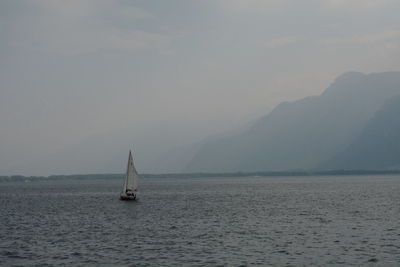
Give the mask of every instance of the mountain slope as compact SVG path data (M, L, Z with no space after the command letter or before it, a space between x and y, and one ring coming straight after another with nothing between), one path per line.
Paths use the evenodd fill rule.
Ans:
M389 99L368 123L360 135L356 137L354 141L344 151L340 153L331 160L321 165L321 168L330 169L400 169L400 95Z
M257 121L254 125L241 134L208 142L202 146L187 165L184 171L210 171L214 172L233 171L261 171L316 168L323 162L327 161L346 148L365 126L367 122L382 105L389 98L400 93L400 72L381 73L365 75L360 73L350 72L338 77L330 87L320 96L308 97L304 99L290 103L283 103L277 106L271 113Z

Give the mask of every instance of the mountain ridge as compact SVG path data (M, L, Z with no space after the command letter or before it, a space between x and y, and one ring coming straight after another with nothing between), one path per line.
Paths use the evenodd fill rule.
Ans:
M231 171L275 171L293 169L310 169L317 168L321 162L327 161L346 148L361 131L386 100L400 93L400 72L391 72L364 74L357 72L348 72L336 78L334 82L319 96L311 96L292 102L284 102L280 104L268 114L257 121L242 134L209 142L203 145L184 168L184 172L201 171L216 171L220 172Z
M345 150L334 157L329 161L319 166L323 169L334 169L339 167L343 169L362 169L366 170L375 169L400 169L400 94L387 100L381 108L367 124L363 130Z

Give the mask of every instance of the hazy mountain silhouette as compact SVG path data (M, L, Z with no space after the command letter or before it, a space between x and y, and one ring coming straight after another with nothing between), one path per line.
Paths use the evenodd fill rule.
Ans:
M205 172L266 171L313 169L319 168L328 169L384 169L399 167L400 158L398 152L398 124L397 118L400 113L396 106L400 107L398 98L384 102L400 94L400 72L381 73L365 75L360 73L351 72L338 77L330 87L319 96L308 97L291 103L283 102L267 115L239 129L206 138L202 141L192 145L185 144L171 148L170 143L179 143L173 135L165 135L165 125L154 130L144 129L141 133L133 127L103 135L89 138L78 144L41 158L36 158L29 162L23 162L13 169L28 169L30 175L43 174L41 170L46 169L48 174L99 173L124 172L128 150L127 144L136 144L133 148L136 166L140 172ZM149 132L155 135L149 139Z
M208 142L201 147L186 166L185 171L210 171L214 172L233 171L261 171L299 169L312 169L321 166L321 162L327 162L346 149L355 138L360 135L367 123L384 103L388 99L400 93L400 72L377 73L366 75L354 72L342 74L337 80L319 96L308 97L291 103L281 103L271 113L257 121L243 133L233 136L222 138Z
M367 124L364 129L345 150L326 163L321 164L321 168L328 169L400 169L400 95L389 99L384 105Z

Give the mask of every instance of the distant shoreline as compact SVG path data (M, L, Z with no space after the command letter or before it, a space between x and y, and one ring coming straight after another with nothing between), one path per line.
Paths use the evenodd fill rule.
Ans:
M237 172L215 173L200 172L196 173L177 173L155 174L140 174L140 177L145 178L203 178L234 177L276 177L305 176L347 176L356 175L360 176L365 175L391 175L400 174L400 170L328 170L326 171L280 171L258 172ZM0 176L0 183L5 182L28 182L45 181L68 180L85 180L108 179L106 180L122 179L125 174L85 174L83 175L61 175L39 176L23 176L19 175L5 176Z

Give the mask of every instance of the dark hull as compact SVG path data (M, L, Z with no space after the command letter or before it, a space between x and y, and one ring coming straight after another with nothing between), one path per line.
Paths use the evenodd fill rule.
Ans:
M120 196L120 200L136 200L136 196Z

